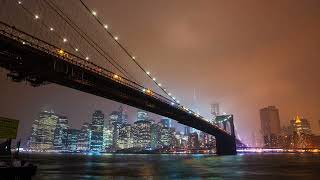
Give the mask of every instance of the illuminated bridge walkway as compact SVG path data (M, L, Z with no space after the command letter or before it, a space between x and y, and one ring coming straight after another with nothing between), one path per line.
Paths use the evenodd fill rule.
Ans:
M212 135L216 137L217 147L217 154L221 155L236 154L236 139L234 133L233 121L231 124L231 129L230 133L212 124L206 119L186 106L182 105L178 99L143 67L133 55L120 41L119 37L113 34L107 24L101 23L105 20L99 17L96 11L91 10L83 1L74 0L66 1L41 0L15 1L0 1L0 66L8 70L8 77L17 82L27 81L34 86L44 85L48 83L54 83L106 98L161 115L175 120L182 124L192 127ZM230 120L234 121L231 115L226 117Z

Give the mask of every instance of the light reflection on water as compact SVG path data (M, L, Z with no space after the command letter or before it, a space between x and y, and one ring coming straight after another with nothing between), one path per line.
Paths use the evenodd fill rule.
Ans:
M177 155L163 154L109 154L97 156L94 155L90 156L71 154L45 154L37 155L26 154L22 157L38 165L38 172L34 179L56 180L60 179L64 180L75 179L92 179L96 180L107 179L197 179L268 179L291 178L318 179L320 176L320 154L243 154L235 156L225 156L203 155L198 154L192 155L187 155L181 154Z

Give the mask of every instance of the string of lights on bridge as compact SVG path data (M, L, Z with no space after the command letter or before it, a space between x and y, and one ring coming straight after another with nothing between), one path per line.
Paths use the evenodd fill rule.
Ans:
M120 47L129 57L129 58L133 60L146 75L167 95L172 99L171 105L175 106L176 105L182 108L189 113L201 118L207 121L209 121L209 120L203 117L198 113L193 111L185 106L181 105L179 100L175 99L177 98L165 88L163 88L163 85L159 82L158 82L156 78L151 76L151 72L147 70L146 70L136 61L136 57L130 53L129 52L119 41L119 37L115 35L109 30L109 26L106 24L102 23L98 17L98 13L94 10L90 10L85 3L81 0L80 1L95 19L104 29L114 40ZM83 56L84 56L77 47L72 45L72 43L68 41L67 37L65 37L61 36L56 33L57 36L61 38L63 43L69 43L69 44L75 52L79 53ZM146 93L152 96L153 92L151 89L143 88L144 89L140 89L145 93ZM34 20L38 20L40 19L40 15L36 13L33 13L34 19ZM116 74L114 74L113 78L117 80L121 80L123 78L122 77ZM49 30L50 32L54 32L55 31L54 27L45 25ZM57 53L62 54L65 52L62 49ZM18 1L19 5L23 6L23 5L22 1ZM85 60L89 60L90 58L89 56L85 56ZM25 7L22 8L26 9ZM25 44L24 41L23 44Z

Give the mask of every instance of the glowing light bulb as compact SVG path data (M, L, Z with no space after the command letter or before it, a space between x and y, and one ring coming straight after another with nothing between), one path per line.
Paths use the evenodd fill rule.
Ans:
M50 26L50 31L53 31L55 29L51 27Z
M40 18L39 15L35 15L35 17L34 15L35 19L39 19Z
M119 77L119 76L115 74L113 77L113 78L118 79Z
M146 74L150 75L150 73L151 72L147 71Z
M160 83L157 85L161 87L163 85Z
M116 36L113 38L116 40L120 39Z
M22 43L24 46L26 44L23 40Z
M20 1L18 1L18 4L21 5L23 3Z
M132 56L132 59L136 59L136 57L134 56Z
M152 78L153 81L156 81L156 78Z
M79 51L78 48L75 48L75 51L78 52Z
M89 60L89 57L87 57L84 59Z
M97 12L96 11L92 11L92 13L95 17L97 14Z
M105 24L104 27L106 29L108 29L108 25Z
M169 96L171 96L171 93L168 93Z
M63 38L63 42L67 42L67 39L65 38Z

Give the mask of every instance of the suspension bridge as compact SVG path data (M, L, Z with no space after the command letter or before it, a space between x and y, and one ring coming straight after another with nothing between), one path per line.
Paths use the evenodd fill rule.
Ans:
M231 133L211 123L207 119L181 103L165 86L138 62L138 58L121 42L119 37L111 29L104 18L99 16L97 11L88 6L85 1L72 0L68 1L40 0L17 1L9 0L0 1L0 66L8 70L7 76L17 82L27 81L33 86L39 86L53 83L85 92L122 103L173 119L180 123L197 129L215 136L217 145L217 155L229 155L236 154L236 141L232 119ZM228 117L233 119L232 114Z

